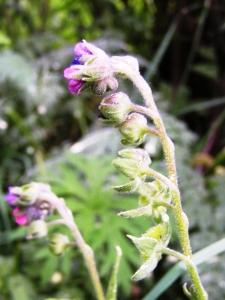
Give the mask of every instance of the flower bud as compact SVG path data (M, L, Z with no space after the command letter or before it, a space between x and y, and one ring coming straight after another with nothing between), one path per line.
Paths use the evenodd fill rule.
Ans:
M36 220L32 222L31 222L29 226L28 225L27 235L27 239L37 238L41 238L47 235L48 231L48 227L46 223L42 220Z
M126 94L122 92L118 92L118 93L113 94L103 99L99 107L100 113L99 117L103 119L101 120L105 123L110 124L118 124L124 121L127 116L132 110L132 103L129 98Z
M112 163L116 169L117 169L123 174L129 178L132 179L136 179L134 178L138 177L139 171L139 164L137 161L130 159L121 158L117 158L112 161Z
M120 172L126 176L131 179L134 179L138 177L142 178L144 176L145 178L145 174L143 174L143 169L145 169L151 162L150 158L148 154L145 150L141 149L125 149L121 151L119 151L119 155L123 158L118 158L112 161L113 164Z
M65 235L58 233L53 233L48 236L48 246L50 250L54 255L58 256L62 254L64 254L68 247L70 242L68 237Z
M126 158L132 159L145 164L149 165L151 162L151 160L149 156L148 152L140 148L135 148L137 149L124 149L118 152L118 153L121 157Z
M106 77L100 80L95 82L91 85L91 89L94 94L97 95L102 95L106 93L108 91L112 90L116 90L118 86L118 83L116 79L112 76L108 77Z
M124 122L118 125L118 126L120 133L126 138L121 140L122 144L127 145L132 145L136 146L139 145L144 142L145 135L147 131L147 120L143 115L136 113L132 113L126 118Z

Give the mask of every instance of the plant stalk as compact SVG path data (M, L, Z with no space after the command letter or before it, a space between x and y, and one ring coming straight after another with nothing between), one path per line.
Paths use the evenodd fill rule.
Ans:
M150 111L149 115L153 116L153 121L159 133L159 136L161 140L167 166L169 178L172 183L176 188L172 190L173 203L174 207L174 213L177 225L180 242L183 254L188 258L191 259L192 255L188 232L188 222L187 218L182 209L180 193L179 194L177 175L175 161L174 145L167 135L163 122L159 114L156 104L155 104L150 86L148 84L140 74L126 64L116 63L115 61L114 68L116 73L125 74L134 84L140 92L144 100L145 104ZM199 300L206 300L207 298L206 294L200 280L197 270L193 265L187 264L188 271L190 275L193 285Z
M94 259L94 255L92 250L85 242L78 228L74 222L73 217L71 212L66 206L63 199L61 198L56 197L55 193L49 194L51 193L42 193L41 198L44 199L52 204L56 209L61 216L64 221L64 224L68 226L70 229L82 254L87 266L96 294L96 298L99 300L105 300L105 299L102 287L96 267Z

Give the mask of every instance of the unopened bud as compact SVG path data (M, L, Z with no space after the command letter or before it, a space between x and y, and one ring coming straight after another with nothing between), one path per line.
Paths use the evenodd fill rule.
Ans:
M120 133L126 138L121 140L122 144L127 145L135 145L135 146L139 145L144 142L145 135L147 131L147 120L143 115L136 113L132 113L126 118L124 122L118 125L118 126Z
M29 226L28 225L27 235L27 239L37 238L41 238L47 235L48 231L48 227L46 223L42 220L36 220L32 222L31 222Z
M132 110L132 103L129 98L126 94L122 92L118 92L111 95L103 99L99 107L100 112L101 112L99 116L104 123L111 124L118 124L124 121L125 119Z
M151 161L149 156L147 152L145 150L141 149L125 149L119 152L120 157L116 159L112 162L115 167L123 174L132 180L139 178L140 178L143 182L145 178L145 174L144 169L149 165Z
M151 160L149 156L148 152L140 148L135 148L137 149L124 149L118 152L119 155L124 158L127 158L135 160L143 164L145 164L149 165L151 162Z
M54 255L58 256L62 254L64 254L68 247L70 242L68 237L65 235L58 233L53 233L48 236L48 246L50 250Z
M91 89L94 94L97 95L103 95L108 91L112 90L116 90L118 86L118 82L117 81L114 77L110 76L111 77L106 77L98 81L96 81L91 85Z

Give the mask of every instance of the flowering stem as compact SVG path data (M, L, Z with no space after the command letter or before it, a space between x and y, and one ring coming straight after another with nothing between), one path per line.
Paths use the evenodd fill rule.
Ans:
M127 64L119 62L119 64L116 60L112 60L115 73L124 74L126 78L129 78L139 90L145 102L146 108L141 109L138 107L137 111L145 114L151 117L159 133L160 140L161 139L168 170L169 180L176 189L172 189L172 193L174 209L174 213L178 229L179 237L183 253L190 260L192 256L188 232L188 224L186 215L183 213L182 208L180 195L178 185L177 175L175 161L174 146L172 142L167 135L163 122L159 114L158 110L154 101L151 89L148 84L140 74ZM201 284L199 276L196 269L187 265L189 273L193 283L194 288L199 299L203 300L207 299L206 294Z
M71 212L66 206L63 199L61 198L55 197L57 196L53 193L47 193L43 192L42 194L41 192L40 198L45 199L45 200L53 205L61 216L63 220L62 224L63 223L69 227L71 231L82 254L85 261L95 289L96 294L96 298L99 300L103 300L105 299L103 291L95 263L92 249L86 244L78 228L74 222L73 217Z

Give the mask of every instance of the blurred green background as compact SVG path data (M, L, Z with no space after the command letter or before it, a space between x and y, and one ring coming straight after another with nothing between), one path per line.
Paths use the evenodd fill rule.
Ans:
M110 164L122 147L117 130L101 124L97 118L101 98L86 91L80 96L71 95L67 89L67 82L63 77L63 69L71 64L74 44L83 39L93 43L112 55L133 55L138 58L141 72L151 86L169 134L176 146L177 165L184 209L189 218L192 248L196 251L223 237L225 228L224 216L225 212L225 147L225 0L114 0L63 0L1 0L0 5L0 203L0 300L39 300L51 297L62 299L94 299L91 285L87 278L87 271L78 250L69 250L64 257L53 257L47 248L44 240L25 241L26 229L15 225L4 199L8 186L19 185L35 180L50 183L57 195L65 198L86 241L95 251L98 268L105 288L107 284L116 254L115 247L118 243L124 251L119 273L119 299L142 299L163 275L175 263L164 257L155 272L142 282L132 283L130 277L140 265L139 255L125 234L140 235L150 227L151 219L125 220L116 216L119 211L137 207L136 195L120 196L109 188L123 180ZM224 255L212 259L200 267L200 274L207 291L213 300L225 298L225 270ZM148 150L153 160L153 167L163 173L165 169L160 143L153 137L148 137L143 147ZM159 299L184 299L180 285L186 279L181 276ZM130 82L120 81L119 89L128 93L132 100L141 103L141 99ZM173 226L172 247L179 249L175 225ZM67 232L65 228L57 227L62 232Z

